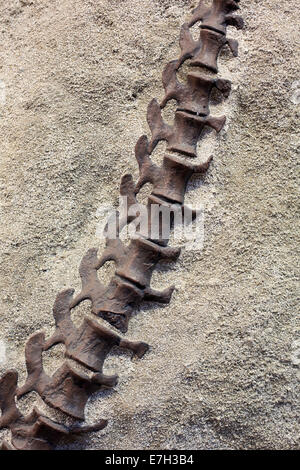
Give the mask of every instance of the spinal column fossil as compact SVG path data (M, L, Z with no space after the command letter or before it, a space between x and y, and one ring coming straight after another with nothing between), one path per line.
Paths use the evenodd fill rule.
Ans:
M126 175L121 179L120 194L127 199L128 209L137 203L136 197L144 184L151 183L153 187L145 209L147 233L141 232L133 237L127 246L121 239L122 229L136 218L129 211L125 214L116 213L116 233L112 234L108 223L106 233L106 247L100 259L95 248L89 249L82 259L79 270L83 289L74 298L74 289L69 289L59 293L56 298L53 310L56 328L52 337L46 339L44 332L37 332L28 339L25 350L27 373L27 380L18 388L18 372L9 369L0 380L0 405L2 412L0 428L8 428L11 432L11 442L2 442L2 450L46 450L55 448L62 439L83 433L99 431L107 424L105 420L91 426L83 426L75 422L84 419L84 409L90 394L107 387L114 387L117 383L117 376L104 376L103 365L110 350L115 346L127 349L141 359L149 347L143 342L135 342L122 338L108 327L103 327L95 317L100 317L115 328L125 334L132 313L144 301L169 303L175 286L159 291L150 288L152 273L159 262L176 261L181 249L168 247L168 239L163 230L161 219L154 220L151 213L152 206L156 205L161 210L171 210L174 205L183 213L190 210L184 206L184 196L189 178L195 173L205 173L210 166L211 156L202 164L192 162L206 125L220 133L225 121L225 116L211 118L209 107L211 92L215 90L226 98L230 92L231 86L230 81L211 77L211 72L218 73L217 62L220 51L226 45L237 55L237 42L226 37L227 25L243 28L243 20L232 13L239 8L237 0L213 0L210 9L201 3L193 12L192 20L182 26L180 37L181 54L178 60L170 62L163 71L163 82L165 96L160 104L155 98L149 103L147 117L152 137L141 136L136 145L135 154L141 176L135 184L131 175ZM23 416L17 407L16 400L32 391L36 391L48 405L74 418L74 424L68 427L55 422L35 409L27 416ZM43 353L57 343L64 343L66 360L53 376L47 376L43 366ZM71 311L85 299L90 300L93 319L86 317L78 329L71 320ZM101 285L97 272L107 262L112 260L117 268L108 286ZM176 100L177 108L172 126L165 123L162 116L162 110L170 100ZM168 154L163 155L161 167L151 161L151 155L160 140L166 141ZM184 83L178 80L178 70L187 59L191 59L189 65L194 68L187 75ZM193 39L190 28L199 21L200 35L198 42ZM85 368L87 372L80 372L68 359L75 361ZM168 223L170 229L173 222L170 216Z

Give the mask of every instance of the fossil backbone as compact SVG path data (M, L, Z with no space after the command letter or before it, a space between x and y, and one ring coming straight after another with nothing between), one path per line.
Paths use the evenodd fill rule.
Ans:
M104 362L111 349L116 346L130 351L140 359L150 348L146 343L131 341L117 334L115 330L126 333L131 315L145 301L169 304L175 286L159 291L150 288L152 273L158 263L175 261L180 254L180 248L168 247L169 239L165 235L161 218L154 220L150 213L153 205L170 212L175 205L182 214L191 210L184 205L184 196L189 179L195 173L204 174L210 166L211 156L202 164L193 163L205 127L209 126L217 132L221 131L226 120L225 116L215 117L210 115L209 104L213 92L228 98L232 84L227 80L213 77L218 73L218 57L222 49L227 45L236 57L239 49L237 41L227 37L227 26L233 26L240 30L244 25L242 18L234 13L239 9L239 0L212 0L210 8L201 2L192 13L192 18L182 26L180 34L180 57L166 65L162 75L165 96L160 104L155 98L148 105L147 119L151 133L151 139L144 135L140 137L135 148L135 155L139 168L139 180L135 183L131 174L123 176L120 187L121 196L126 197L129 209L137 203L137 196L144 184L149 183L153 186L146 205L148 236L141 234L133 236L127 245L121 238L122 229L136 219L133 215L116 213L117 227L117 236L111 236L109 220L105 230L106 245L102 257L98 257L97 248L90 248L82 259L79 269L82 286L81 292L74 297L74 289L68 289L58 293L52 310L56 327L53 337L45 338L44 332L37 332L28 338L25 348L27 376L24 385L18 386L18 371L9 369L0 379L0 405L2 413L0 420L0 429L7 428L11 433L10 442L2 441L1 450L54 450L60 443L85 433L101 431L107 424L107 420L102 420L93 425L83 425L85 406L91 394L105 388L115 387L118 376L108 376L103 373ZM73 424L68 426L54 421L35 408L25 417L17 407L17 400L32 391L36 392L46 404L72 418ZM43 352L60 343L65 346L65 363L51 376L47 375L43 366ZM88 299L91 303L92 318L86 316L78 328L74 325L70 312L83 301ZM97 271L109 260L115 263L115 272L107 287L100 282ZM173 126L164 122L162 110L170 100L175 100L177 104ZM161 166L157 166L150 158L159 141L166 141L166 151ZM178 71L186 60L191 69L187 74L184 83L178 79ZM200 26L199 39L195 41L190 30L197 22ZM115 328L104 327L96 321L100 317ZM174 227L174 217L169 217L169 231ZM72 365L73 361L81 365L80 369ZM156 228L154 237L152 228Z

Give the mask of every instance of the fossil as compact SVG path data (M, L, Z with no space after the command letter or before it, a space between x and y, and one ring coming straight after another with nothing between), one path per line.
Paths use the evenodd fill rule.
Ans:
M211 8L206 7L201 0L197 8L193 12L193 16L189 23L189 27L193 26L196 22L201 21L201 28L206 29L210 29L219 33L226 35L227 25L233 26L239 29L243 28L244 22L241 17L236 15L232 15L232 11L233 12L239 9L239 0L213 0Z
M208 116L203 117L184 111L176 111L174 122L174 126L170 126L163 121L159 104L157 100L153 99L148 107L147 119L152 133L152 139L149 144L149 150L151 154L158 143L162 140L164 140L168 142L167 150L177 152L195 158L197 157L197 144L205 126L209 126L219 132L222 130L226 120L225 116L215 118Z
M95 372L102 373L103 365L106 357L114 346L118 346L132 352L140 358L145 354L149 347L146 343L129 341L121 338L115 333L89 318L85 318L80 328L76 328L71 319L71 307L74 290L70 289L58 294L53 310L56 326L56 330L53 336L44 344L43 349L47 350L55 344L62 343L66 346L65 356L70 358Z
M126 197L128 212L114 214L114 225L109 218L105 229L106 245L103 254L98 258L98 248L90 248L83 257L79 269L82 286L81 291L74 296L74 289L67 289L57 294L53 309L56 329L48 340L42 331L34 333L27 341L25 351L27 371L27 379L23 385L18 386L18 373L14 370L7 371L0 380L0 403L1 411L0 428L8 428L11 432L11 440L2 442L1 450L49 450L55 448L63 440L88 432L98 432L106 426L107 420L102 420L91 426L76 425L77 420L83 421L86 403L91 394L104 388L117 386L118 375L107 376L103 372L104 362L113 347L124 348L141 359L150 348L145 342L131 341L120 336L109 325L125 334L132 314L145 301L169 303L175 286L158 291L151 288L152 273L159 262L175 262L180 254L180 248L168 247L169 238L165 234L162 220L153 218L152 207L157 206L160 212L166 210L194 214L184 203L187 184L193 174L203 174L209 169L212 159L209 155L202 164L191 162L197 155L197 147L201 140L203 128L208 125L219 133L225 124L225 116L211 117L209 108L211 93L215 90L225 98L229 97L231 82L220 78L212 78L211 72L218 73L217 61L220 51L227 44L236 56L238 48L237 41L226 38L227 25L243 28L243 19L232 14L239 8L237 0L213 0L210 8L200 3L194 11L191 19L182 26L180 36L181 56L165 66L162 77L165 95L161 103L153 98L148 107L147 118L152 135L150 142L147 136L141 136L135 147L135 155L139 168L139 178L136 183L130 174L124 175L121 181L120 195ZM17 399L34 390L47 404L74 419L72 427L57 423L42 414L36 408L27 416L23 416L17 406ZM45 372L43 364L43 352L60 343L65 346L65 361L51 377ZM122 228L137 220L147 228L147 233L136 234L127 245L121 238ZM72 310L85 300L90 300L92 317L85 316L78 328L72 320ZM108 285L102 285L97 273L109 260L115 263L115 271ZM162 111L169 101L174 99L177 103L173 126L164 122ZM151 155L160 140L168 142L160 167L152 161ZM152 190L145 205L137 205L137 195L146 182L152 184ZM179 68L188 58L193 69L187 74L185 83L180 82L177 75ZM193 39L190 28L200 22L200 34L198 42ZM169 231L173 227L174 217L170 217L167 223ZM132 211L136 205L140 207L139 214ZM107 326L100 324L98 316L103 318ZM75 367L75 363L80 364L81 368Z
M95 425L81 427L77 426L67 427L53 421L40 413L36 407L29 415L24 417L17 407L15 401L17 393L17 385L18 375L16 371L12 370L6 372L4 376L0 379L0 407L2 411L2 415L0 421L0 428L6 428L10 429L12 435L11 444L4 441L0 450L50 450L63 438L81 434L87 432L95 432L104 428L107 424L107 420L102 420Z
M165 155L163 161L162 167L159 167L152 162L148 149L148 140L146 136L142 136L137 145L136 157L140 168L140 177L137 183L138 191L145 184L149 182L153 184L152 194L159 196L174 202L175 203L183 204L186 187L191 176L195 173L204 173L208 170L212 157L210 156L206 162L197 165L184 160L183 158L175 155Z
M184 111L199 116L206 116L210 114L209 107L209 102L212 90L215 88L221 92L225 98L229 96L231 89L231 84L229 80L217 79L206 77L197 72L192 72L187 74L186 84L180 83L177 77L177 61L172 61L164 68L162 79L166 94L160 106L163 108L169 100L174 99L177 101L178 105L177 111Z
M192 59L190 65L200 67L204 67L217 74L218 70L217 60L222 49L227 44L235 58L238 54L238 43L236 40L229 38L222 34L208 29L200 29L199 41L195 41L192 36L188 24L183 24L180 35L180 41L181 55L178 60L176 65L177 69L188 59Z

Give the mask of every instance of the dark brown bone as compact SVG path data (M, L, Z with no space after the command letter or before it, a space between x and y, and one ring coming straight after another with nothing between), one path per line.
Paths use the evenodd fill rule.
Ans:
M238 4L239 0L213 0L211 9L203 5L203 1L200 1L199 5L193 12L193 16L189 23L190 27L194 25L197 21L202 21L201 28L213 30L214 31L226 35L227 27L228 25L236 27L238 29L242 29L244 25L243 19L239 16L235 16L231 14L233 12L239 9Z
M131 283L119 278L118 276L114 276L107 288L101 302L98 302L96 306L92 310L94 314L101 316L112 325L124 333L127 331L130 317L134 310L138 308L144 297L144 292L140 289Z
M163 72L162 79L166 94L161 104L161 108L163 108L169 100L174 99L178 102L178 110L186 111L199 116L207 116L209 113L209 101L212 90L215 88L222 92L225 98L229 96L231 88L231 84L229 80L205 78L200 73L189 73L187 76L187 83L185 84L180 83L177 78L177 61L171 61L165 68Z
M124 251L122 245L117 241L112 245L113 240L117 237L119 239L120 234L125 225L126 225L133 221L136 215L130 215L128 209L132 206L139 203L136 201L135 185L131 174L127 174L122 177L120 187L120 194L122 197L126 197L127 210L125 213L117 211L110 217L107 223L103 234L111 246L106 248L105 252L106 260L104 255L101 259L103 260L102 265L108 260L115 260L117 254L121 255ZM107 257L108 253L111 253L111 257ZM118 248L118 242L121 245ZM121 251L118 251L120 247Z
M226 44L228 44L235 58L238 54L238 42L234 40L230 39L226 39L224 35L208 30L201 29L200 33L200 37L201 47L193 53L193 59L190 64L193 66L203 66L216 73L218 72L217 60L221 50Z
M148 150L148 140L146 136L142 136L137 143L135 152L140 171L140 176L136 186L136 191L138 191L142 186L148 182L153 184L152 194L163 197L176 203L182 204L184 201L184 196L187 184L191 176L195 173L202 173L206 172L213 157L209 157L205 163L197 165L191 163L179 157L166 155L163 160L163 163L161 168L154 164L151 159Z
M97 259L97 249L95 248L89 250L82 260L79 271L82 282L82 291L71 303L70 307L73 308L83 300L89 299L92 303L92 313L96 315L100 315L111 324L123 332L127 332L129 318L133 311L137 307L144 297L144 292L137 287L117 277L113 277L108 286L106 287L101 284L98 278L97 270L108 260L113 260L119 265L126 255L126 248L118 238L116 239L108 240L108 245L101 259Z
M130 313L143 300L169 302L174 287L161 292L153 291L149 286L154 265L171 249L161 246L169 242L163 239L134 241L126 248L119 239L113 240L108 232L106 252L99 261L95 249L89 250L81 264L82 292L73 301L71 291L60 294L56 308L57 330L46 346L50 346L58 340L65 343L68 356L100 372L89 377L74 370L66 363L50 378L45 374L42 364L43 335L38 334L30 338L26 347L28 378L19 395L35 389L51 405L72 416L82 418L87 396L102 385L113 385L116 377L106 377L102 374L103 360L109 347L117 343L140 354L144 353L144 343L133 343L118 337L91 320L84 319L82 326L76 330L70 318L70 309L86 298L92 300L92 312L101 315L116 327L126 329ZM233 53L237 55L237 42L226 38L226 29L229 24L241 29L243 22L241 18L230 14L238 8L238 0L213 0L211 8L204 7L202 1L195 10L192 20L182 27L180 39L181 55L180 59L164 71L164 84L167 92L161 106L174 97L179 103L173 128L163 122L158 104L155 100L149 106L148 118L153 137L151 144L143 137L144 153L137 156L140 167L140 178L135 188L131 175L124 175L119 192L128 197L128 207L136 204L136 193L146 181L153 182L153 191L148 200L146 216L150 228L153 222L149 217L151 204L155 204L161 209L171 209L177 201L177 208L184 213L190 209L182 205L187 181L196 168L202 172L208 167L209 161L197 167L178 157L165 156L161 169L152 163L149 154L160 140L167 140L169 150L195 157L197 143L203 126L207 124L219 131L225 118L202 118L209 115L209 101L211 89L215 86L227 94L229 82L206 79L196 73L188 74L186 86L176 81L176 71L186 59L193 58L192 65L206 67L217 73L217 58L222 47L228 44ZM62 436L102 429L107 422L103 421L93 426L66 428L44 417L36 409L25 419L16 407L14 398L17 384L16 372L10 371L3 382L0 378L0 402L2 410L1 425L10 427L13 436L12 444L4 442L1 449L10 450L18 449L45 450L51 448L52 443ZM108 260L115 260L117 272L107 287L102 285L97 276L97 270ZM133 214L117 215L117 238L124 226L134 219ZM199 41L193 41L189 27L202 19Z
M146 233L141 232L142 236L159 245L163 246L167 246L169 240L170 232L174 224L182 223L182 217L191 211L188 207L183 206L184 193L189 177L195 172L204 173L208 168L212 157L202 164L196 165L190 164L178 157L165 156L161 169L153 163L150 157L148 140L146 136L142 136L137 143L135 148L136 158L138 162L140 171L140 177L136 186L136 193L147 182L153 183L153 190L148 199L146 218L143 222L143 229L146 228ZM192 221L199 212L193 210L191 216L188 220Z
M123 278L118 275L114 276L107 287L103 286L99 281L97 271L106 262L110 260L116 261L117 273L123 272L129 257L132 257L132 248L134 244L127 247L118 239L107 239L107 246L100 260L97 257L97 249L95 248L88 250L81 263L79 270L82 282L82 292L70 303L70 309L79 304L82 300L89 299L92 303L92 313L103 317L107 321L122 332L127 332L129 319L133 311L138 308L142 300L150 300L163 303L169 303L174 287L168 288L161 292L154 290L148 285L141 285L141 282L132 282L125 272ZM143 277L143 273L136 272L136 278Z
M121 266L118 267L116 274L129 280L144 289L144 288L149 287L153 271L158 262L162 260L173 261L177 259L180 253L180 249L176 248L162 247L155 244L148 240L138 237L131 241L130 248L128 251L128 255Z
M115 346L119 346L128 349L141 358L149 348L148 344L140 342L124 341L119 336L90 319L85 318L81 327L77 329L71 320L70 307L73 297L74 289L69 289L58 294L54 306L53 310L56 326L56 330L53 336L45 344L44 349L46 350L58 343L64 343L66 347L66 356L80 363L91 370L102 373L103 371L103 365L106 357L110 351Z
M104 428L107 424L107 420L102 420L95 425L79 428L78 426L68 427L59 424L44 416L35 408L28 416L24 417L17 408L15 402L18 376L17 372L12 370L7 372L0 380L0 405L2 412L2 416L0 420L0 428L4 427L10 429L12 434L12 445L4 442L1 450L51 450L56 443L63 437L84 432L93 432Z
M2 416L0 420L0 428L7 428L11 430L12 436L12 445L5 442L3 443L2 450L49 450L52 448L49 441L41 438L39 423L41 422L42 415L35 409L26 419L17 408L15 401L18 377L18 373L13 370L9 370L0 380L0 405L2 412ZM49 419L44 427L44 431L56 425ZM57 438L61 436L59 427L56 433Z
M176 65L177 71L181 65L188 59L192 58L194 55L199 49L201 45L200 39L197 41L194 40L189 28L189 24L188 23L184 23L181 29L180 34L179 43L181 51L181 54Z
M103 294L105 291L105 286L100 282L98 278L97 271L99 268L100 264L99 260L97 256L98 248L92 248L87 251L80 264L79 268L79 272L82 284L82 289L79 295L72 301L71 308L72 308L79 304L81 301L89 299L96 305L98 301L101 302ZM112 258L107 257L107 260ZM116 251L117 253L117 246Z
M167 150L174 151L193 157L197 157L197 144L200 138L200 136L205 126L208 126L214 129L219 133L225 124L226 118L225 116L217 118L209 117L205 118L194 116L184 112L176 112L175 117L174 132L171 139L168 142Z
M197 165L185 162L179 157L165 155L163 162L163 177L158 180L154 185L152 193L155 195L160 196L180 204L184 203L184 197L187 184L191 176L195 173L205 173L207 170L212 159L211 156L205 163Z
M71 302L71 308L75 307L83 300L89 299L92 303L92 313L103 316L104 319L123 332L127 332L129 318L132 312L139 304L142 300L144 295L141 290L125 281L115 277L112 279L107 287L103 286L98 278L97 270L108 260L113 260L117 263L121 263L126 254L126 248L118 238L116 239L108 240L108 245L101 259L97 259L97 249L95 248L89 250L82 260L79 271L82 282L82 292Z
M18 375L17 371L13 370L9 370L1 377L0 382L0 406L2 414L0 421L0 428L10 427L11 424L17 422L22 416L21 412L18 409L15 402L16 391L17 385Z
M211 127L218 132L220 132L224 125L226 120L225 116L217 118L209 117L201 117L189 114L178 110L175 115L174 128L164 122L161 113L160 107L156 99L153 99L149 105L148 108L147 120L152 133L152 139L149 145L149 154L153 151L159 141L164 140L168 142L167 150L181 153L191 157L197 157L197 144L204 127L207 126Z
M192 222L196 218L200 211L192 209L187 206L169 201L153 194L151 194L148 199L148 204L153 207L154 205L157 207L157 211L164 215L157 223L157 216L151 221L152 229L155 222L156 228L156 233L152 231L151 236L151 240L165 248L168 243L171 230L179 223L181 225L184 219L183 219L186 215L186 222L188 221Z
M18 450L51 450L61 438L69 435L69 431L66 427L59 424L42 415L35 407L31 414L17 423L15 423L12 429L12 445Z
M52 377L48 376L43 369L42 360L42 354L45 344L44 333L38 333L31 336L26 343L25 353L28 376L24 385L18 390L17 394L18 398L31 391L36 391L45 401L49 405L77 419L84 420L84 409L90 394L97 390L102 386L111 387L115 386L117 382L117 376L106 376L100 373L94 374L90 377L77 371L67 363L64 363L55 373Z
M228 39L222 34L213 32L213 31L202 29L200 31L200 36L198 41L194 41L194 40L189 29L189 26L186 22L182 27L180 35L180 41L181 55L176 64L176 68L177 70L184 61L188 59L194 59L191 63L191 65L198 66L203 66L216 73L218 72L217 61L220 51L225 45L229 46L235 58L238 54L238 42L232 39Z

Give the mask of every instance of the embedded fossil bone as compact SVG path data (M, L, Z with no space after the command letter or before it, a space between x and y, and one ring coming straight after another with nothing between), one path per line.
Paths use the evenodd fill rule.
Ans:
M180 248L174 248L159 246L151 241L138 237L132 240L129 248L127 257L121 265L117 268L116 274L126 279L139 286L143 289L149 287L150 282L153 271L156 265L160 260L175 261L178 257L180 253Z
M143 298L143 292L135 286L119 278L114 276L107 287L103 286L99 280L97 272L100 267L108 260L113 260L120 264L126 253L125 248L120 240L117 239L109 241L108 246L103 256L100 260L97 257L97 249L95 248L88 250L81 263L79 271L82 282L82 291L70 304L70 309L76 306L82 301L88 299L92 302L91 311L96 315L101 315L104 319L123 332L127 331L129 318L134 307L138 305Z
M79 271L82 282L82 292L71 302L70 307L73 308L82 301L88 299L92 302L91 311L96 315L100 315L107 321L122 331L127 332L128 322L134 306L137 306L143 298L143 292L135 286L119 278L113 277L107 287L103 286L99 280L97 272L100 267L108 260L113 260L119 265L126 256L126 249L120 239L116 239L110 240L101 260L97 258L97 248L89 249L82 260Z
M127 332L129 320L134 310L138 308L144 297L144 291L125 279L122 279L115 275L110 282L106 290L102 300L92 307L92 311L93 313L102 317L112 325L124 333Z
M51 450L61 438L86 432L94 432L103 429L107 424L107 420L102 420L98 423L90 426L79 427L78 425L67 427L53 421L45 416L35 407L31 413L27 416L23 416L17 407L15 402L17 389L18 373L13 370L7 372L0 380L0 407L2 411L2 417L0 420L0 428L7 428L11 430L12 435L11 444L4 441L2 445L2 450Z
M117 335L91 319L85 318L80 328L76 328L71 319L70 306L72 302L74 289L69 289L58 294L54 306L53 310L56 326L56 330L53 336L44 344L44 351L58 343L64 343L66 347L66 351L65 355L92 370L96 372L103 373L103 365L106 357L110 351L114 346L119 346L129 350L141 358L150 347L145 343L141 342L124 341Z
M239 16L235 16L231 14L233 12L239 9L239 0L213 0L211 9L203 5L203 1L201 1L197 7L193 12L193 16L189 23L190 27L199 21L202 21L201 28L210 29L219 33L226 35L226 31L228 25L236 27L237 29L241 29L244 27L244 23L243 19Z
M193 55L193 59L191 60L190 65L195 66L203 66L216 73L218 72L217 60L219 56L221 50L224 46L228 44L235 58L238 54L238 41L231 39L227 39L224 35L217 33L213 31L201 29L200 36L201 48L198 48Z
M178 110L189 112L198 116L207 116L209 113L209 102L212 90L215 88L223 93L224 97L228 98L231 88L231 84L229 80L207 78L198 73L188 73L187 78L187 84L181 84L177 78L177 61L171 61L165 68L163 72L162 79L166 94L160 106L163 108L169 100L174 99L178 102Z
M107 246L101 259L97 259L97 248L89 249L83 258L79 270L82 283L82 290L74 300L70 299L70 308L74 308L82 301L88 299L92 302L91 311L96 315L101 315L104 319L123 332L127 332L128 322L131 314L144 299L165 303L169 300L175 287L173 286L161 292L153 291L150 286L150 278L154 268L159 261L167 258L172 260L179 256L179 250L168 248L161 248L147 240L140 239L132 240L130 245L126 247L119 238L107 240ZM108 259L116 262L116 275L111 280L107 287L103 286L99 280L97 271ZM143 250L142 246L147 246L147 250ZM71 298L74 292L69 291Z
M192 35L190 31L190 27L188 23L184 23L181 28L179 40L179 45L181 50L181 54L176 64L177 71L183 63L188 59L192 58L196 52L201 46L200 38L197 42L194 40Z
M36 333L31 336L26 343L25 354L28 377L25 383L17 392L17 397L19 398L32 391L36 391L45 401L48 405L78 419L84 420L84 409L89 395L103 386L108 387L112 387L116 385L117 381L117 376L106 376L101 373L95 373L91 377L75 370L71 365L66 362L56 371L52 377L48 376L43 369L42 358L45 342L44 333Z
M238 57L238 43L236 40L228 38L223 34L209 29L200 29L200 34L198 42L194 40L190 31L189 25L185 23L182 27L180 35L180 41L181 55L176 63L176 69L178 70L181 65L188 59L192 59L189 65L200 67L205 67L216 74L218 70L217 60L221 51L224 46L228 45L234 57Z
M172 201L182 204L183 202L187 184L191 176L196 173L201 174L206 172L212 160L211 156L203 163L198 165L183 161L180 157L166 155L163 160L162 173L162 177L155 181L152 193L157 196L161 196Z
M157 210L152 217L155 221L157 213L161 212L163 214L162 221L155 222L155 227L154 234L161 233L170 234L171 230L179 223L181 226L184 219L186 225L196 219L198 214L201 210L194 209L182 204L174 202L156 195L152 193L149 197L149 205L156 206ZM168 237L166 238L162 235L155 238L151 238L157 243L162 246L166 246L169 240Z
M136 185L131 174L123 175L120 186L120 195L126 199L126 209L114 213L108 221L105 230L106 246L101 258L97 256L98 248L89 249L82 260L79 269L82 285L81 292L73 299L74 289L67 289L57 295L53 310L56 328L52 337L45 341L44 333L36 333L27 340L25 352L27 371L26 383L17 390L18 375L16 371L8 371L0 380L0 406L2 413L0 420L0 428L8 428L11 432L11 443L3 440L1 450L51 450L64 437L102 430L107 424L106 419L89 426L64 426L44 416L35 407L29 415L24 417L17 407L15 399L31 391L36 391L48 405L76 419L83 420L85 405L90 395L103 387L111 387L117 384L117 376L107 376L103 374L104 360L113 346L125 348L141 358L149 348L146 343L125 339L88 317L84 317L81 326L76 328L71 318L71 310L84 300L91 300L91 313L103 318L117 329L126 332L131 314L144 301L169 303L175 286L159 291L151 288L151 278L156 265L162 261L176 261L181 249L168 247L170 231L174 224L176 214L187 215L190 221L197 216L197 212L184 205L184 198L189 178L195 173L205 173L210 164L212 157L207 158L203 164L193 164L189 159L197 156L197 145L204 127L209 126L219 133L225 122L225 117L211 117L209 107L211 93L214 88L227 97L230 91L230 81L210 78L196 72L188 72L185 84L177 80L177 71L184 61L191 59L190 65L204 67L215 73L218 69L217 62L220 51L227 44L237 56L238 41L226 38L227 25L243 28L243 19L232 14L238 7L239 0L213 0L211 7L204 6L201 1L193 13L193 18L182 26L179 39L181 54L178 60L170 62L163 71L163 84L166 92L160 106L155 98L148 106L147 118L152 134L151 142L143 135L136 144L135 156L139 166L139 178ZM89 369L89 375L79 372L67 361L51 376L47 375L43 367L42 352L57 343L64 343L66 356ZM123 228L132 222L138 224L144 222L148 233L134 237L127 246L120 238ZM151 154L160 140L167 140L167 150L180 155L163 155L161 167L151 161ZM161 110L170 99L175 99L178 105L173 127L163 121ZM137 194L147 181L153 185L146 206L140 206L141 215L132 211L137 205ZM115 272L108 285L103 285L98 278L98 270L108 261L115 262ZM190 28L201 20L199 41L193 39ZM166 221L153 217L152 210L154 205L159 214L168 213Z
M191 157L197 157L197 144L205 126L209 126L218 133L221 131L226 121L226 116L216 117L198 117L182 111L178 111L175 115L174 132L168 142L167 150L178 152Z
M179 156L171 155L165 155L161 168L152 162L148 149L149 146L147 136L142 136L139 140L136 146L136 157L139 165L140 175L139 179L136 185L136 191L139 191L142 186L148 182L153 184L152 194L163 197L176 203L182 204L184 201L184 197L187 184L191 176L195 173L205 173L208 169L212 159L211 155L203 164L193 164Z
M160 140L166 140L168 144L167 150L181 153L191 157L197 157L197 152L196 148L201 134L205 126L208 126L220 132L224 125L226 120L226 116L216 117L202 117L190 114L183 111L177 111L175 114L174 126L172 127L164 122L161 113L160 107L156 99L153 99L149 105L147 117L148 123L152 133L152 138L149 144L149 152L151 153Z
M9 370L1 377L0 382L0 406L2 413L0 420L0 428L4 428L15 422L19 420L22 416L20 412L17 408L15 401L16 390L17 386L18 375L17 371L13 370Z
M121 233L123 228L135 219L136 214L130 214L130 208L133 206L138 205L138 202L136 198L135 185L131 174L127 174L122 177L120 187L120 195L126 202L126 208L121 207L121 212L115 211L108 220L103 233L106 239L107 244L105 252L101 259L104 265L105 260L105 256L109 260L114 260L115 253L119 249L115 246L119 244L121 248L122 244L118 241L113 244L111 243L115 240L119 240ZM108 253L112 253L112 258L108 258Z

